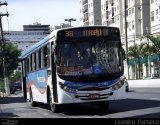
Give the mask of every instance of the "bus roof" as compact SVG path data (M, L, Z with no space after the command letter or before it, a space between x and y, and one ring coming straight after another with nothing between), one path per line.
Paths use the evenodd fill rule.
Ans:
M23 51L20 57L19 58L19 59L23 59L27 57L29 55L36 51L40 48L48 44L49 40L53 37L49 37L51 36L49 35L47 36L43 39L32 46L25 51Z
M111 28L115 28L120 29L117 27L113 27L107 26L98 25L94 26L84 26L76 27L72 27L61 29L56 30L52 32L47 36L43 39L32 46L25 51L24 50L19 58L20 59L24 59L28 56L36 51L40 48L48 44L49 40L53 38L54 36L56 39L56 33L59 31L67 29L71 29L82 28L97 27L102 27Z

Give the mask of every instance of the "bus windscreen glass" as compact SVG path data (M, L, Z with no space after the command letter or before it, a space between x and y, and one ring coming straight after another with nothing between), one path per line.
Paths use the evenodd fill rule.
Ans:
M121 72L122 68L119 53L119 45L120 41L91 41L84 41L80 42L72 43L71 42L63 44L59 43L58 46L57 54L58 74L65 75L77 75L75 76L82 75L90 75L94 74L101 75L117 73Z

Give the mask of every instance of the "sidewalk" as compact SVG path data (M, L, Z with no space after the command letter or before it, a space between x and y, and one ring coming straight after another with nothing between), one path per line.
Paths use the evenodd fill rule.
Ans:
M145 79L143 80L128 80L129 86L129 87L138 88L160 88L160 79Z

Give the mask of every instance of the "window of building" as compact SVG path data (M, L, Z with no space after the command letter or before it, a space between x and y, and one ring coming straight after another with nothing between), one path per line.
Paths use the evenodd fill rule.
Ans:
M133 31L135 27L134 20L132 22L132 29Z
M156 15L158 15L158 9L156 9Z
M151 4L154 3L154 0L151 0Z
M120 19L118 14L117 19L118 22Z
M154 11L152 11L151 14L151 21L154 21Z
M131 15L131 8L129 11L129 15Z
M117 11L119 11L119 6L117 6Z
M134 8L132 8L132 15L134 12Z

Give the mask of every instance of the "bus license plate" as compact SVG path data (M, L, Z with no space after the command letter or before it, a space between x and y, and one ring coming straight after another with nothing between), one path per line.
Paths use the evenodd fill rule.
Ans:
M100 94L90 94L89 97L90 99L99 98L100 96Z

